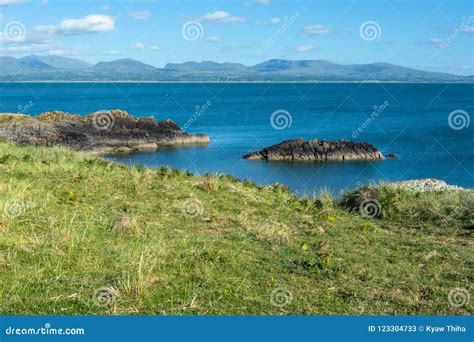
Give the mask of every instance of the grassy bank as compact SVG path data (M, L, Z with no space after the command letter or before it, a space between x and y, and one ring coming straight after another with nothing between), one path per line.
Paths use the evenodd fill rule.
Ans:
M130 168L61 148L15 147L9 144L0 145L0 314L399 314L473 314L472 301L459 307L447 299L455 287L472 292L474 201L471 193L450 192L416 194L387 186L376 189L367 188L346 194L341 201L324 195L315 200L297 198L282 187L262 187L225 176L196 176L168 169ZM363 205L371 200L378 207L375 213Z

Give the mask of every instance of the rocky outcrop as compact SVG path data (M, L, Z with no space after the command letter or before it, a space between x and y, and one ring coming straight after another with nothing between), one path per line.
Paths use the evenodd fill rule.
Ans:
M11 141L23 145L43 145L47 146L58 145L68 146L74 149L97 153L124 153L145 150L153 150L163 146L171 146L205 144L210 143L209 136L201 134L192 135L182 131L178 125L169 119L158 123L153 117L147 118L136 118L121 110L99 111L86 116L75 115L59 111L47 112L35 117L18 114L0 114L0 140Z
M403 181L392 183L397 187L407 190L411 190L416 192L437 191L447 191L445 190L454 191L472 191L455 185L448 185L445 181L431 178L426 179L419 179Z
M357 143L344 140L333 141L316 139L308 141L301 139L290 140L265 148L259 151L247 154L243 156L245 159L256 160L283 161L333 161L356 160L381 160L385 157L374 146L366 142Z

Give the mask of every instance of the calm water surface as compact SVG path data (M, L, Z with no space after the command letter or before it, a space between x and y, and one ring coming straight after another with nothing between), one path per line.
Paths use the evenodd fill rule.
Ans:
M14 84L0 83L0 112L24 112L33 116L52 109L81 114L108 109L122 109L137 117L154 115L158 120L170 118L192 133L205 133L211 137L212 143L208 146L159 150L155 153L142 153L111 157L122 163L173 167L201 174L207 172L229 174L264 184L279 182L287 185L299 194L315 192L322 188L328 188L335 193L372 181L395 181L408 179L433 177L466 187L474 187L474 123L459 130L452 129L447 119L453 110L462 110L472 117L474 113L474 85L464 84L167 84L145 83L42 83ZM344 139L370 142L384 153L396 153L400 159L372 162L286 163L241 160L241 155L284 140L298 137L329 139ZM285 129L275 129L270 122L272 112L285 109L290 115L291 125L282 122ZM360 126L362 131L354 138L353 134Z

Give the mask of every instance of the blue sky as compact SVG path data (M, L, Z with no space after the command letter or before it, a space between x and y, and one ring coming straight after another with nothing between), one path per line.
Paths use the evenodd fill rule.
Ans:
M169 62L199 61L206 60L238 62L250 65L272 58L297 59L324 59L343 64L358 63L387 62L425 70L450 72L460 74L474 74L474 1L451 0L447 1L433 0L379 0L363 1L253 0L213 1L124 0L118 1L0 0L0 54L18 57L34 53L42 55L53 54L77 58L94 63L103 60L131 58L159 67Z

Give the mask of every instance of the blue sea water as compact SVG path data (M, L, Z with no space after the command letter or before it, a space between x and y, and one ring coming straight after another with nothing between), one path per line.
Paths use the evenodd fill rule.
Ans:
M332 83L304 84L264 83L258 84L186 83L0 83L0 112L22 112L33 116L52 109L82 114L109 109L122 109L137 117L147 117L153 115L159 120L170 118L192 133L204 133L209 135L212 142L209 146L163 149L153 153L141 153L111 157L117 161L129 164L141 164L152 167L167 166L198 173L223 173L265 184L278 182L286 185L299 194L311 194L325 187L335 193L374 181L395 181L418 178L437 178L465 187L474 187L474 123L468 124L474 113L474 84L346 84ZM298 137L328 139L344 139L370 142L383 152L396 154L400 158L374 162L283 163L242 160L241 155L285 140ZM278 119L271 124L271 116L276 110Z

